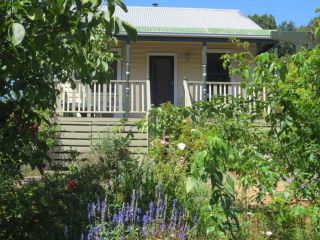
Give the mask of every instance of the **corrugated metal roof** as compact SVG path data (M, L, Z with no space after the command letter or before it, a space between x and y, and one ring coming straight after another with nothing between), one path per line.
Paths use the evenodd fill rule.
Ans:
M115 15L124 20L130 23L136 27L140 35L154 35L158 36L163 35L167 35L171 36L175 34L178 36L219 36L219 37L223 36L227 37L232 36L237 37L270 38L270 31L264 30L250 19L237 10L212 9L200 8L180 8L158 7L130 7L129 5L128 10L130 10L126 13L118 7L116 9Z

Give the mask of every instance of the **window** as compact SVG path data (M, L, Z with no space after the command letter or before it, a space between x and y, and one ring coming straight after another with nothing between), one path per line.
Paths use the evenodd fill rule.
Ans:
M230 82L230 77L228 71L223 68L223 60L221 60L221 56L225 55L223 54L225 53L208 53L207 56L207 81L212 82Z

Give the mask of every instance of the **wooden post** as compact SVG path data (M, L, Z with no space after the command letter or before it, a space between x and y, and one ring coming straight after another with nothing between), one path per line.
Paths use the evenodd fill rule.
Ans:
M55 81L56 88L59 92L57 97L56 100L56 112L59 116L62 112L62 105L61 107L62 95L63 91L61 91L61 85L59 81L57 80L58 81L53 80Z
M129 112L129 98L130 90L129 86L130 74L130 61L131 55L130 57L131 49L131 45L129 39L126 43L126 76L126 80L125 97L125 106L126 114L130 113Z
M147 114L148 112L151 108L151 93L150 82L149 78L147 78L146 83L146 96L147 110L146 108Z
M204 42L202 44L202 75L203 85L202 92L203 90L202 96L203 96L201 100L206 101L207 99L207 90L206 86L207 78L207 44L208 43Z
M275 43L273 49L275 55L278 56L279 47L279 43Z
M188 86L187 79L188 78L184 77L183 82L184 89L185 99L185 106L188 107L192 106L192 100L191 102L190 92Z

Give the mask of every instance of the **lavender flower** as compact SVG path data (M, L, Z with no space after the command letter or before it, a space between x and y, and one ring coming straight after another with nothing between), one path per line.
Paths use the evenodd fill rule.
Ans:
M178 240L184 240L185 238L185 233L183 227L181 227L178 233Z
M100 198L98 197L97 196L97 201L96 208L97 212L100 212L101 210Z
M193 221L194 226L196 226L198 221L197 216L195 213Z
M88 206L88 217L89 221L93 219L95 216L95 207L94 203L89 203Z

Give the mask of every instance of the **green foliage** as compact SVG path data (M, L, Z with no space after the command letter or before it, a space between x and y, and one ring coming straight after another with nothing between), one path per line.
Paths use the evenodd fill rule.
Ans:
M62 82L80 80L84 83L91 84L93 80L97 80L101 83L109 80L113 70L108 66L116 59L111 50L117 43L116 34L123 28L132 39L136 39L136 31L130 24L122 22L114 16L115 4L119 5L123 10L127 11L125 4L120 0L107 0L107 10L103 11L99 8L103 1L89 0L85 1L75 0L43 1L33 0L6 0L0 2L0 110L0 124L1 128L0 137L2 142L15 143L20 147L15 148L15 154L10 153L13 149L2 147L0 165L10 168L8 164L13 164L15 177L19 174L19 166L29 164L33 167L43 160L34 155L33 157L25 157L22 145L26 146L32 139L26 137L28 128L35 123L40 123L41 116L37 115L37 111L54 110L58 92L55 86L55 78ZM43 147L44 154L47 148Z
M152 124L149 125L150 131L156 136L163 137L167 135L172 135L170 134L177 136L180 134L181 126L182 122L188 114L188 110L182 107L181 108L177 107L175 107L171 104L170 103L166 103L161 105L161 107L155 108L150 110L149 120Z
M104 196L105 190L99 181L102 176L94 168L87 168L80 171L70 173L66 175L57 173L45 176L38 182L26 184L19 186L12 185L12 182L1 182L0 197L1 208L0 215L0 238L2 239L79 239L82 231L88 223L86 211L87 203L99 196ZM67 185L71 179L74 183L74 189L69 189ZM68 233L65 233L66 229Z
M268 29L273 30L277 28L276 21L274 16L269 14L259 15L255 14L251 16L247 16L250 18L260 26L260 27L264 29Z
M288 58L278 58L272 54L265 53L260 55L249 61L241 58L237 54L233 59L241 63L241 69L246 68L250 64L256 66L250 70L250 78L254 79L251 85L258 89L267 88L267 100L265 103L270 109L264 117L265 121L272 126L268 134L274 137L276 151L273 159L277 159L278 163L285 166L281 172L286 177L293 178L292 186L296 194L312 199L318 198L319 194L319 177L316 169L319 168L319 119L320 113L317 107L319 104L319 54L320 48L318 46L311 50L303 50Z
M201 217L204 218L207 226L207 234L210 235L212 234L216 237L223 236L223 233L230 232L233 239L239 239L240 227L234 206L235 199L234 192L234 181L230 176L226 174L226 168L229 157L229 153L227 145L219 137L212 136L207 139L207 149L196 153L194 161L191 166L191 176L186 183L186 187L189 191L196 187L196 183L200 180L206 182L209 178L211 185L211 196L209 205L204 205L204 207L209 206L209 211L203 213ZM224 175L226 176L224 181Z
M21 165L28 165L33 169L38 168L41 173L43 173L44 165L46 161L51 161L47 154L54 145L56 137L56 128L52 120L50 111L44 112L35 111L34 115L28 114L26 109L19 109L19 111L13 112L12 111L8 119L0 119L3 120L0 130L0 141L3 143L7 142L9 144L0 144L0 175L7 178L14 178L21 176ZM2 112L1 117L7 113ZM0 109L2 105L2 102L0 102Z

